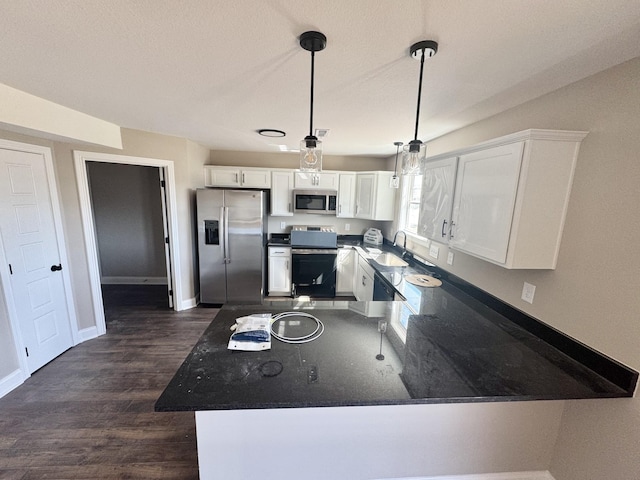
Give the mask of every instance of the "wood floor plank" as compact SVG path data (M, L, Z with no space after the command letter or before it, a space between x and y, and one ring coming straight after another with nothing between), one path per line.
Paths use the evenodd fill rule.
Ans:
M73 479L198 479L194 415L190 412L156 413L153 409L154 403L201 334L216 315L218 309L198 308L176 313L166 306L166 287L148 286L116 286L104 288L107 334L74 347L36 372L22 385L0 400L0 480Z

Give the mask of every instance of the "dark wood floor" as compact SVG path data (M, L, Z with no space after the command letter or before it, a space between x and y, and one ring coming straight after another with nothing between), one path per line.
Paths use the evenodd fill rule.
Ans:
M135 287L104 287L107 334L74 347L36 372L22 385L0 400L0 480L61 479L198 479L194 414L189 412L171 413L153 412L154 403L183 360L218 310L210 308L197 308L178 313L168 309L165 288L153 286Z

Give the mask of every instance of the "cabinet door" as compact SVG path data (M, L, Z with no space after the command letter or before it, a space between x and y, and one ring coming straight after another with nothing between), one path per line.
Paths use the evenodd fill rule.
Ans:
M373 299L374 282L373 277L373 269L367 264L366 260L358 256L358 260L356 270L356 276L354 280L354 295L358 301L372 301Z
M373 215L373 204L375 189L375 174L357 174L356 187L356 208L355 217L360 218L371 219Z
M293 172L281 171L272 171L271 194L271 216L293 216L292 199L293 177Z
M280 256L276 256L270 255L268 261L268 285L269 295L291 295L291 268L290 255Z
M295 188L305 188L338 190L338 175L334 173L321 172L317 173L313 172L295 172L294 184Z
M451 218L455 181L456 177L457 157L453 157L427 163L423 176L418 232L421 236L441 242L448 242L451 225Z
M395 202L397 190L390 186L391 178L394 172L384 171L374 172L373 192L370 201L371 205L370 210L371 212L370 219L375 220L387 221L394 220L395 214Z
M241 173L239 168L205 166L205 186L216 187L237 187L241 186Z
M294 177L294 188L315 188L315 174L311 172L295 172Z
M355 214L355 202L356 180L356 173L339 173L338 202L338 209L336 213L336 217L350 218L354 218Z
M355 271L355 259L357 256L356 252L350 248L342 248L338 250L337 259L337 269L336 290L336 294L349 295L353 295L353 286Z
M321 189L338 190L338 175L335 173L328 173L325 172L317 174L316 186Z
M524 141L501 146L460 156L459 160L453 211L453 224L450 245L456 249L500 263L506 262L522 158Z
M241 185L246 188L271 188L271 174L270 170L264 169L253 169L249 170L241 170Z

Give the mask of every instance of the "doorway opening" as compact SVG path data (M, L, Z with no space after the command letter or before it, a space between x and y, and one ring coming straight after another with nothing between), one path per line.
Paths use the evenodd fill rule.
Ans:
M159 286L164 289L167 307L179 310L181 294L180 290L177 251L177 226L174 170L172 161L98 153L75 151L74 155L89 269L93 303L98 336L106 332L105 300L122 298L112 293L122 289L122 285L133 285L137 291L148 287L149 295L155 298ZM136 187L121 178L131 175L146 179L136 185L148 185ZM139 232L138 236L118 235L117 231L132 229L134 225ZM103 286L111 290L109 295L103 294ZM151 177L158 183L150 187ZM110 190L117 190L117 195L111 195ZM133 191L138 188L146 192ZM140 299L139 291L135 297Z
M164 199L161 176L159 167L90 161L86 163L93 216L95 224L96 242L101 276L100 280L105 308L108 302L125 305L133 301L139 306L146 301L158 307L170 308L172 304L168 279L167 247L165 230ZM157 294L164 291L162 306L158 304ZM128 289L132 295L126 295Z

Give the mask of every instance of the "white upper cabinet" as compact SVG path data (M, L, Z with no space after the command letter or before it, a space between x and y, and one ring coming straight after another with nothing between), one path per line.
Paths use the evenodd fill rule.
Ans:
M277 171L273 170L271 174L271 192L270 196L271 200L271 216L292 216L293 214L292 196L293 184L293 171Z
M355 218L355 210L356 200L355 196L356 192L356 173L341 173L337 176L339 177L338 196L337 200L338 204L337 209L336 216L346 218Z
M449 157L427 162L423 178L419 221L418 228L418 235L440 242L447 243L449 239L454 190L456 179L457 157Z
M580 142L587 133L544 130L528 130L479 145L460 153L455 187L450 244L453 248L510 269L554 269L556 265L573 176Z
M325 189L334 190L338 190L338 174L333 172L309 172L295 171L294 188Z
M356 208L355 217L372 220L389 221L394 219L395 207L395 197L396 189L390 187L390 183L393 172L382 171L378 172L365 172L356 174Z
M271 188L271 170L258 168L244 167L210 166L204 166L205 187L232 187L255 188Z

